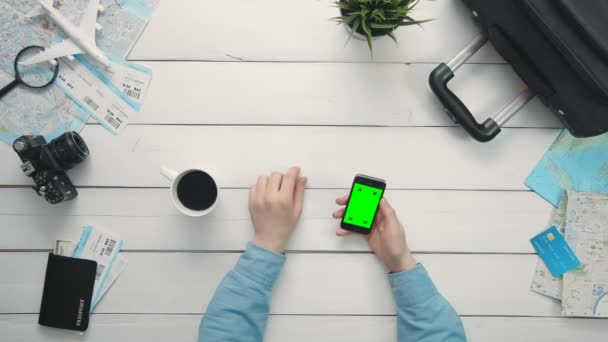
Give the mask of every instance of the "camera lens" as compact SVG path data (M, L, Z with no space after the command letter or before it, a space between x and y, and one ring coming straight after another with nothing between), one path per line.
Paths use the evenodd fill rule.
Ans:
M61 167L67 170L72 168L86 159L90 153L84 141L78 133L74 132L66 132L66 133L53 140L48 145L49 150Z
M24 138L19 138L13 143L13 147L16 152L20 153L28 149L28 147L27 140L23 139Z

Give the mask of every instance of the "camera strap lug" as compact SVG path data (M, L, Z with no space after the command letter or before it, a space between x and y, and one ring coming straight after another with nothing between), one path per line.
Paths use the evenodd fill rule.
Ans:
M37 195L42 197L43 195L44 197L44 193L40 191L40 189L38 187L34 186L32 186L32 188L37 194Z
M21 165L21 169L24 174L29 177L30 176L35 172L36 172L36 168L34 166L31 161L29 161Z

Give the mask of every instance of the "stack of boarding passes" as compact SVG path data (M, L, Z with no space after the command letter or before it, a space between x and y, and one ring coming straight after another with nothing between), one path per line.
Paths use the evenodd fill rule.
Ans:
M116 235L87 225L84 229L79 241L57 240L55 246L54 253L49 254L40 311L39 324L54 328L72 330L82 334L88 328L90 314L116 281L127 265L127 260L120 252L125 242Z

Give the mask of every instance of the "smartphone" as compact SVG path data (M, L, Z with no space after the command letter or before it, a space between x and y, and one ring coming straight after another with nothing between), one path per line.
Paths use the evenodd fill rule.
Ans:
M380 201L386 188L386 183L384 180L364 175L356 175L354 179L349 198L346 207L345 213L341 223L341 228L358 233L366 234L370 233L379 208Z

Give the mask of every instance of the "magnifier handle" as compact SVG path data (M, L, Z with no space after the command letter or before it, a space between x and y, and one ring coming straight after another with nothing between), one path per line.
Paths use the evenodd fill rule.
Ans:
M0 90L0 98L1 98L6 94L12 90L18 85L21 83L17 80L14 80L6 86Z

